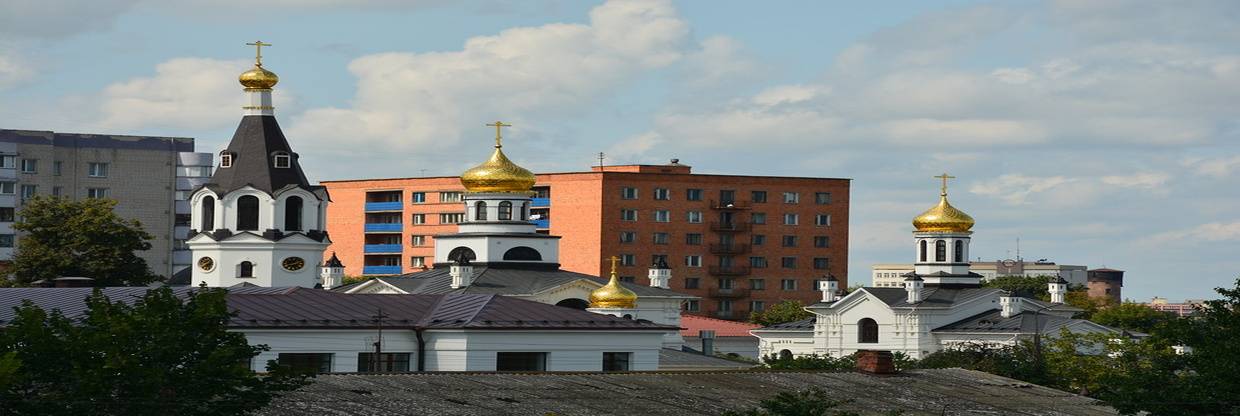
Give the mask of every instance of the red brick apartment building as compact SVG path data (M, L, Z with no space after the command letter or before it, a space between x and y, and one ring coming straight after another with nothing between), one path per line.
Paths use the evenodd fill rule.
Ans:
M810 303L820 298L814 283L830 271L847 286L849 179L693 174L689 166L674 163L667 165L634 165L594 167L592 171L538 174L531 213L540 231L561 237L560 259L565 270L604 276L610 267L604 259L613 255L621 257L620 276L646 285L649 266L662 257L672 269L672 289L703 298L687 307L689 312L737 320L786 298ZM432 266L434 235L455 233L466 211L461 201L463 189L456 176L332 181L323 182L332 197L327 227L333 241L331 248L345 264L347 275L389 275L413 272Z

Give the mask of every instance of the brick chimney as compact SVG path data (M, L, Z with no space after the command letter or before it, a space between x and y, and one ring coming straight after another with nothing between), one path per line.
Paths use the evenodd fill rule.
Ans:
M855 356L856 362L856 370L863 373L874 374L895 374L895 370L893 360L893 355L891 351L864 350L858 350Z

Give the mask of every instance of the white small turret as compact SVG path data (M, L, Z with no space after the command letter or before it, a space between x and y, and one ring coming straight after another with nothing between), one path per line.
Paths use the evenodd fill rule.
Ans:
M1022 310L1020 298L1012 296L1000 296L999 300L1001 307L1001 317L1008 318L1020 314Z
M921 302L923 300L924 290L924 280L920 277L914 274L904 280L904 284L907 296L907 303L913 304Z
M664 258L660 257L651 267L648 272L649 284L652 287L656 287L664 289L670 289L671 270Z
M1061 276L1057 277L1048 284L1048 291L1049 291L1052 303L1065 303L1065 299L1067 290L1068 282Z
M461 254L450 267L449 274L451 278L450 288L457 289L471 285L473 276L473 268L467 256Z
M345 271L345 267L338 258L334 251L331 256L320 268L321 285L323 289L329 289L342 285Z
M834 302L838 300L839 286L839 281L832 275L828 275L825 279L818 282L818 290L822 292L822 302Z

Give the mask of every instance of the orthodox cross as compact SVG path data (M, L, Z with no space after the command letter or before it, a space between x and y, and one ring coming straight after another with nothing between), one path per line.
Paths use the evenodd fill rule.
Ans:
M262 67L261 60L261 48L264 46L272 46L271 44L265 43L260 40L252 43L247 43L247 45L254 46L256 47L256 66Z
M954 176L949 176L946 172L941 175L935 176L935 178L939 178L942 180L941 191L941 195L947 195L947 187L948 179L954 179Z
M486 124L487 126L491 126L495 127L496 131L496 139L495 137L496 142L495 147L500 149L502 146L501 142L502 138L501 127L511 127L511 124L506 124L501 121L497 121L494 123Z
M612 255L609 259L611 262L611 271L612 275L615 275L617 270L617 264L619 260L619 257Z

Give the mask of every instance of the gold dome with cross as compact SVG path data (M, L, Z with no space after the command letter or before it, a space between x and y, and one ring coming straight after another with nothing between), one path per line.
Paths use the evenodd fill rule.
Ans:
M460 181L467 191L473 193L529 193L536 181L534 173L510 161L502 151L502 135L501 128L512 126L500 121L486 125L496 127L495 150L487 161L464 172L460 177Z
M613 256L609 259L611 262L611 267L610 278L607 284L591 292L589 296L589 306L592 308L609 308L632 309L636 308L638 296L632 291L620 285L617 275L617 267L618 257Z
M242 73L239 77L239 82L244 86L246 90L268 90L275 86L279 81L279 77L274 73L262 67L261 57L261 48L264 46L271 46L273 45L260 41L246 44L256 47L256 59L254 68Z
M968 232L975 224L974 219L964 212L956 208L949 203L947 197L947 180L956 177L943 174L935 177L942 180L940 199L939 203L913 219L913 224L917 232L954 232L963 233Z

